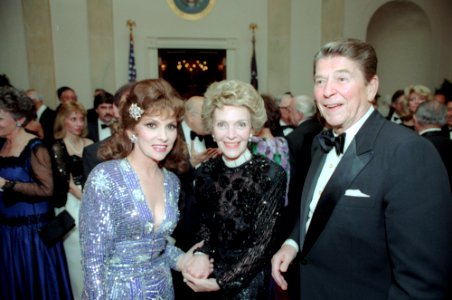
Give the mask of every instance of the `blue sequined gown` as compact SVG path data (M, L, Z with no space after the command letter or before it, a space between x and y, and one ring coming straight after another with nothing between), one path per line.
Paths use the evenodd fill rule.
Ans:
M45 224L54 216L53 207L47 198L36 196L36 180L31 167L32 156L42 158L42 154L49 156L40 139L32 139L18 157L0 157L0 176L13 181L31 184L21 188L27 189L27 193L21 193L14 191L0 191L0 298L9 300L20 299L72 299L72 296L64 251L61 242L49 247L44 244L38 234L38 229ZM0 139L0 149L4 141Z
M173 288L170 268L176 268L176 258L184 252L166 241L175 228L179 214L177 202L179 197L180 187L179 181L175 174L164 169L165 201L165 214L163 222L158 228L153 227L154 220L139 184L139 179L126 158L104 162L96 166L90 174L85 187L80 213L80 236L81 240L85 290L83 294L83 299L162 299L169 300L174 298Z

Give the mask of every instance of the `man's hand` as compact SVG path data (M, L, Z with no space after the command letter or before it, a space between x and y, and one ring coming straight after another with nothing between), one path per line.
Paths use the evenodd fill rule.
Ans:
M288 285L282 273L284 273L287 271L290 264L296 256L297 252L295 248L289 245L283 244L279 251L274 255L271 261L272 267L272 276L279 287L284 290L287 290Z
M219 148L209 148L202 152L196 152L193 141L192 140L191 149L191 153L190 162L194 168L205 161L215 157L222 153L217 149Z

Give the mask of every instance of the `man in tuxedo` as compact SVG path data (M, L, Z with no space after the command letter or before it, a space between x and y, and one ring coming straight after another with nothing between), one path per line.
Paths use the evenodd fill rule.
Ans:
M294 96L294 111L291 123L298 125L291 133L286 136L289 148L291 176L289 186L289 209L290 216L287 221L291 230L293 226L300 207L300 202L303 184L311 162L311 150L314 137L322 131L323 127L316 117L317 109L313 98L306 95Z
M281 115L279 122L282 130L283 132L283 136L287 136L289 134L294 130L295 126L296 125L292 124L292 120L291 116L292 116L294 110L293 105L294 107L294 101L293 96L291 92L286 92L286 93L282 95L279 99L278 104Z
M444 132L448 135L451 140L452 140L452 99L447 99L446 102L447 114L446 119L446 123L442 128Z
M83 185L87 179L89 174L94 167L101 162L101 160L98 155L98 151L100 146L105 142L109 140L110 137L104 140L96 142L87 146L83 150L82 158L83 168ZM126 98L130 92L130 90L132 87L133 83L127 83L120 87L115 93L113 97L113 111L114 123L110 126L112 135L117 131L118 124L117 124L120 117L120 108L123 102L125 102Z
M94 107L97 117L94 121L88 122L88 138L96 142L101 141L111 136L111 130L110 126L114 119L113 109L113 105L114 99L112 94L107 92L96 95L94 99Z
M404 90L400 89L393 93L391 100L391 104L389 113L387 117L388 120L395 123L399 124L403 123L402 122L401 116L403 115L404 106L403 108Z
M298 254L299 258L301 299L348 299L449 299L452 279L452 198L446 170L438 154L431 143L403 127L386 120L370 104L378 91L377 60L376 53L370 44L354 39L326 43L314 57L314 95L320 112L332 129L319 134L313 145L312 162L304 184L300 215L292 233L272 259L272 276L282 289L288 288L283 273Z
M446 106L438 101L427 101L419 105L413 117L414 119L415 129L419 135L423 136L433 144L440 155L443 162L448 172L450 186L452 190L452 140L449 139L449 135L441 129L442 125L446 124Z
M26 91L27 96L34 102L37 115L37 120L41 125L43 129L44 135L43 142L49 147L54 144L53 128L56 116L56 112L50 108L46 106L43 102L42 96L34 89L30 89Z
M184 138L188 149L191 165L196 168L198 166L204 161L216 156L218 153L217 145L213 140L212 136L207 134L203 128L201 114L202 106L204 99L202 96L191 96L185 103L185 112L184 119L181 124Z

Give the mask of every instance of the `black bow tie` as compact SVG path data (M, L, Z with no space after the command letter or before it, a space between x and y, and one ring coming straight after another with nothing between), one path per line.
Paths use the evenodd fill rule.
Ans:
M101 129L109 128L109 125L105 124L102 123L101 125Z
M191 140L194 140L197 136L199 140L202 141L204 140L205 136L203 135L199 135L193 131L190 131L190 136Z
M280 127L282 128L280 129L284 130L290 128L291 129L295 129L295 126L291 125L284 125Z
M339 155L344 152L343 151L345 140L345 133L343 133L335 137L333 134L332 130L322 131L318 136L319 142L322 149L325 153L327 153L334 147L336 151L337 155Z

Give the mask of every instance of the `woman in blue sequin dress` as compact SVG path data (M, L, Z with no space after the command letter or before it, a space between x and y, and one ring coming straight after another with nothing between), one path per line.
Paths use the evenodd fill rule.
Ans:
M183 103L174 89L164 79L138 81L132 88L130 94L122 107L120 124L122 128L114 137L103 144L99 152L106 161L96 166L90 174L85 187L80 214L80 230L85 291L83 295L83 299L173 299L174 295L170 268L181 270L192 256L193 249L186 254L169 242L169 238L177 223L179 214L177 202L179 197L180 187L179 180L171 170L178 172L188 168L186 148L180 136L179 125L184 112Z
M34 109L32 101L21 92L13 88L0 88L0 299L14 300L19 299L72 299L72 295L64 250L61 242L47 246L40 238L38 230L54 217L54 207L50 199L54 186L50 156L42 141L23 129Z

